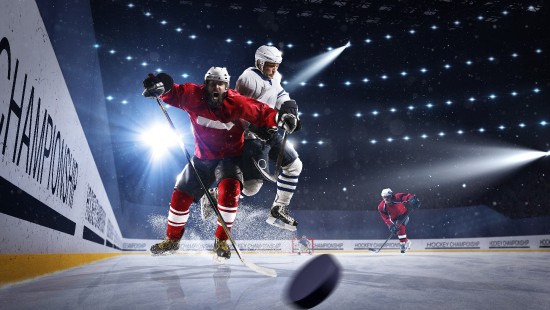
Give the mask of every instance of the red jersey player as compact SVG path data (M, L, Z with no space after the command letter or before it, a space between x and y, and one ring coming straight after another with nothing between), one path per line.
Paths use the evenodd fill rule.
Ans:
M400 251L404 254L410 247L411 243L406 234L406 226L409 220L408 214L409 212L405 204L407 204L417 209L421 204L414 194L408 193L398 193L394 194L390 188L386 188L380 193L383 199L378 206L378 210L383 220L388 226L391 233L396 234L400 242Z

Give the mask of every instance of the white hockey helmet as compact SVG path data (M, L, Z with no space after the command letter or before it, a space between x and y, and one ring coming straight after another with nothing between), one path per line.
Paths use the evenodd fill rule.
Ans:
M393 196L393 192L390 188L386 188L382 190L381 195L383 197L389 197Z
M207 72L205 75L204 79L205 83L210 80L215 81L220 81L225 82L227 83L227 87L229 87L230 80L230 76L226 68L224 67L211 67Z
M259 70L263 72L263 67L266 61L267 62L278 64L282 63L282 52L277 49L276 47L272 46L262 45L256 50L255 57L255 62L256 66Z

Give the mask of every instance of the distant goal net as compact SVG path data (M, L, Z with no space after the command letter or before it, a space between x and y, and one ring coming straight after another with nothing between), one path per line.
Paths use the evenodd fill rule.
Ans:
M315 244L314 239L310 238L306 238L305 240L302 238L293 238L292 241L292 249L291 253L294 254L313 254L315 249Z

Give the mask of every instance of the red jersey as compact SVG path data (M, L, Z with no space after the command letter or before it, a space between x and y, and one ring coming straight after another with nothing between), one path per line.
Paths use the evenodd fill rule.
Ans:
M236 91L229 89L226 97L218 108L212 109L207 101L205 86L191 83L174 84L170 91L162 95L161 99L169 105L183 109L188 113L192 124L195 143L194 155L203 160L211 160L229 157L241 156L244 144L244 128L239 119L243 119L259 127L269 127L276 126L275 118L277 111L255 99L243 96Z
M392 200L394 202L390 204L386 204L384 200L381 201L378 206L378 210L383 220L387 225L391 225L395 221L397 217L408 212L406 206L405 208L404 202L407 202L415 195L410 193L395 193Z

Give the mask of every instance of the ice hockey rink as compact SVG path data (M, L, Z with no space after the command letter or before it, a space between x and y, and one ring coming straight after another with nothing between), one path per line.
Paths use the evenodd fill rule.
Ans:
M313 257L309 255L273 254L242 254L246 259L259 265L275 269L279 275L274 279L254 272L245 267L235 254L224 266L214 263L210 255L179 254L154 257L146 254L124 255L5 287L0 290L0 301L3 309L295 309L286 298L286 292L294 274ZM342 268L341 278L336 288L329 297L315 308L324 309L547 309L550 302L550 283L549 252L437 252L413 251L403 255L389 250L378 253L350 254L338 254L334 256Z
M314 309L461 309L550 309L550 196L549 165L548 64L547 6L542 1L518 2L435 1L420 5L412 1L259 1L257 6L234 4L247 1L71 1L5 0L0 15L0 310L25 309L221 309L296 309L287 297L289 286L303 266L319 255L332 255L342 269L335 290ZM299 103L304 129L289 141L298 149L305 168L290 210L300 224L298 232L287 232L264 223L277 188L266 184L257 198L239 202L239 218L231 231L246 260L277 271L277 277L264 276L246 267L235 253L225 264L214 263L211 251L216 222L202 221L198 205L192 208L180 252L166 256L150 256L149 246L165 237L169 204L174 182L186 162L176 143L159 159L139 134L155 129L157 121L167 123L153 101L141 96L143 79L152 71L173 73L179 83L201 83L208 66L229 66L234 86L240 72L253 64L256 47L272 43L285 51L285 87ZM398 252L399 241L393 237L378 254L367 251L368 247L381 245L389 233L377 209L383 187L417 194L424 206L412 215L406 230L414 245L404 256ZM308 85L295 77L341 45L347 50L324 71L318 66ZM193 148L193 135L186 113L172 108L169 113L189 151ZM305 235L315 240L314 254L291 254L291 240ZM431 245L456 241L457 247Z

